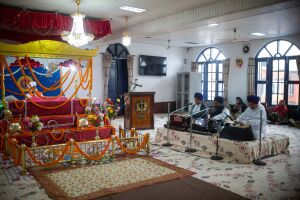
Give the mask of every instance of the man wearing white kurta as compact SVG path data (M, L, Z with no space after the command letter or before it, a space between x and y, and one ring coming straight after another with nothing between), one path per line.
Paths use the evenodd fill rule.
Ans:
M260 98L256 96L252 95L251 95L247 97L247 99L249 106L239 117L236 121L238 122L238 123L251 125L254 136L255 139L259 139L260 123L261 123L260 118L262 112L262 124L261 137L264 138L266 131L266 123L267 117L266 112L264 106L259 103Z

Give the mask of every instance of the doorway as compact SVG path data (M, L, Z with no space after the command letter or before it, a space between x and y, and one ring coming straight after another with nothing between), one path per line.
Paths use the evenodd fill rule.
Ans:
M118 43L117 44L113 44L108 47L107 51L111 54L112 58L109 76L108 87L108 97L112 99L115 102L118 97L121 101L121 105L124 105L124 93L128 92L128 76L127 61L127 57L129 54L127 50L122 44ZM121 108L118 114L119 115L124 115L124 106L121 106Z

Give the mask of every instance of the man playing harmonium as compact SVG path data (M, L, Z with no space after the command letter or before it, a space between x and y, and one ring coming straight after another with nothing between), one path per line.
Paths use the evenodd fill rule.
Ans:
M245 141L249 141L257 139L259 139L260 125L262 125L261 130L261 137L264 138L266 130L266 121L267 117L265 109L259 102L260 98L257 96L251 95L247 97L247 99L249 106L237 119L234 123L233 125L224 128L221 134L221 138L231 139L232 140ZM262 114L262 118L260 117Z
M195 123L201 126L206 126L207 122L208 115L207 106L203 101L203 95L200 93L195 93L194 96L195 104L192 105L191 109L190 114L192 114L192 118L194 119ZM199 112L202 111L204 112ZM196 114L193 114L194 113Z

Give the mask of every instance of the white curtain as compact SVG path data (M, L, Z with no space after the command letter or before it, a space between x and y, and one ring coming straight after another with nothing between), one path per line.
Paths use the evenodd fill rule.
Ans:
M255 95L255 58L249 58L248 62L247 77L247 85L248 83L247 91L247 95Z
M191 72L199 72L198 67L198 63L196 62L192 62L191 65Z
M103 58L102 60L104 72L104 98L107 98L108 96L108 88L109 76L111 65L112 57L110 53L106 52L107 53L103 54Z
M224 92L223 96L226 102L228 98L228 81L229 73L230 63L230 59L227 59L222 62L223 66L223 76L224 88Z
M128 77L128 91L130 91L131 87L130 89L131 84L130 83L132 82L133 78L133 70L134 56L132 55L128 55L127 60Z

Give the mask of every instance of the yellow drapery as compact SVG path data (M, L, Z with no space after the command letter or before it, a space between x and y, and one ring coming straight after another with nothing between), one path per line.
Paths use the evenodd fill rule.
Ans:
M23 56L21 57L27 56L32 57L53 58L65 58L82 59L86 59L91 58L97 54L98 50L99 49L86 50L74 47L65 43L57 41L47 40L38 40L40 41L35 41L24 44L8 44L0 42L0 55L9 56Z

